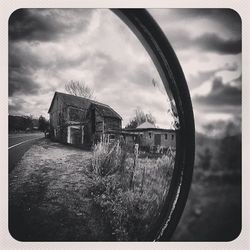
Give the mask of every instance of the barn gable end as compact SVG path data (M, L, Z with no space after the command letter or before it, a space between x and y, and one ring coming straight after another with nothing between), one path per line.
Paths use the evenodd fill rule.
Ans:
M121 116L109 106L86 98L80 97L58 92L55 92L54 96L51 103L48 113L50 114L50 126L51 130L52 138L58 141L63 143L67 143L80 146L87 145L91 145L94 141L99 140L103 133L107 130L112 128L113 129L121 130Z

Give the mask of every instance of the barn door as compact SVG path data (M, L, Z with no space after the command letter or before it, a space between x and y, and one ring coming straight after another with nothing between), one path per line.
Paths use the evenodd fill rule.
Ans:
M155 138L154 136L155 140L154 138L155 142L156 147L157 145L161 145L161 134L155 134Z
M83 144L84 142L84 126L69 126L68 129L68 135L67 142L71 144L78 145Z

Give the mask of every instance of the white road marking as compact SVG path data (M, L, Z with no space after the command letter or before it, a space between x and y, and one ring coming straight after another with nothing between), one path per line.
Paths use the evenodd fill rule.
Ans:
M12 139L15 138L26 137L31 136L42 135L42 133L36 133L30 134L32 133L28 133L26 134L9 134L9 136L8 137Z
M10 149L17 146L29 141L41 138L39 137L35 138L34 138L26 140L16 144L9 147L8 149Z

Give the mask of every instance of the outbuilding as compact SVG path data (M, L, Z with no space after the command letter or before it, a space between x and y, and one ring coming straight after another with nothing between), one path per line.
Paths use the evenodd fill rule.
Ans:
M138 143L140 148L142 149L155 150L163 150L169 148L169 147L174 148L176 147L176 131L171 129L168 129L158 128L153 124L147 121L146 121L134 129L125 129L122 131L125 139L126 143Z

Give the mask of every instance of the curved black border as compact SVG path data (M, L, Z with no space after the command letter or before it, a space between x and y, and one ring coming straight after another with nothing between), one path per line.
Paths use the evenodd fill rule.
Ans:
M166 37L158 25L149 13L143 9L110 9L123 20L136 35L150 55L160 75L166 90L171 95L175 101L180 123L180 127L177 138L177 145L175 167L169 191L160 215L147 238L147 241L165 241L170 239L179 221L184 209L190 188L192 177L194 161L195 143L195 131L192 105L188 88L182 69L175 53Z

